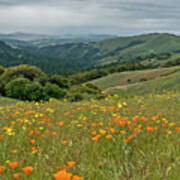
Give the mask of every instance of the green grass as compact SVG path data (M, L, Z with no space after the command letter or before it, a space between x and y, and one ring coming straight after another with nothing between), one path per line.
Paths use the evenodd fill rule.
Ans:
M180 72L176 72L171 75L166 76L144 82L139 83L133 86L126 89L127 90L118 89L114 89L110 90L110 93L115 94L121 95L122 96L126 96L143 95L150 93L161 93L165 91L172 91L172 90L176 91L180 91Z
M19 102L17 101L19 100L7 98L3 97L0 96L0 106L12 104Z
M77 176L84 180L154 180L180 180L180 142L179 138L180 132L180 113L179 109L180 105L180 67L176 67L118 73L113 74L95 81L93 83L115 95L108 95L104 100L86 100L75 103L71 103L66 100L58 101L53 99L48 102L41 103L31 102L23 102L1 97L0 102L0 179L5 180L13 180L14 173L20 173L20 179L28 180L51 180L55 179L53 175L62 170ZM23 171L23 167L32 166L32 173L28 175ZM12 162L18 162L18 165L14 170L8 165ZM72 167L67 164L72 161L76 164ZM121 87L121 89L110 89L110 87ZM80 180L71 178L68 180ZM131 78L131 82L126 80Z
M9 180L13 180L13 173L20 173L20 179L41 180L53 180L53 174L57 173L63 166L67 166L68 161L73 161L77 164L72 168L70 166L67 172L80 177L84 180L125 180L129 179L134 180L165 180L180 180L180 142L179 137L180 133L178 127L180 127L180 113L179 109L180 105L180 93L167 93L160 95L153 94L126 99L115 96L99 101L94 100L75 103L71 103L64 101L51 100L50 102L42 103L38 103L18 102L18 103L0 107L0 147L1 151L0 156L0 167L4 165L5 169L0 175L0 179ZM26 175L22 169L27 166L32 166L33 170L31 175ZM18 162L18 166L14 169L9 168L9 162ZM100 133L100 129L107 132L96 141L94 139ZM152 128L154 132L148 132L146 128ZM112 135L112 139L107 139L105 135ZM58 126L59 122L64 122L63 126ZM67 144L62 144L63 139L67 141ZM120 131L125 131L125 135L121 135ZM30 143L32 139L36 140L34 144ZM18 153L13 153L14 149ZM111 131L112 127L115 132ZM91 134L96 131L96 134Z
M166 68L162 68L149 70L137 71L133 71L118 73L111 74L105 77L92 81L95 85L102 89L114 94L118 94L122 96L126 96L143 95L150 93L160 93L164 91L165 90L169 91L171 90L175 90L180 91L180 66L175 66L177 67Z

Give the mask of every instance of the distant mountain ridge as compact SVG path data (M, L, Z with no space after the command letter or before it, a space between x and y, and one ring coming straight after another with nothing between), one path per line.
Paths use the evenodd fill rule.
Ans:
M17 33L4 34L0 34L0 39L10 45L14 45L22 47L24 46L35 47L41 47L55 45L62 45L68 43L79 43L96 42L101 41L105 39L113 38L117 37L116 35L112 35L98 34L100 35L93 34L75 35L71 34L53 35L35 34L25 33L19 32L15 32Z

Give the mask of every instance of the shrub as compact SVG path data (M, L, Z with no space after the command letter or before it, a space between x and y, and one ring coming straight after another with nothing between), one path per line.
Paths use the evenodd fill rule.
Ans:
M5 89L5 95L8 97L15 98L19 99L24 100L26 99L26 95L25 90L26 85L30 83L30 80L29 80L25 78L18 78L14 80L13 80L6 84Z
M66 97L69 101L73 102L77 102L83 100L84 98L82 94L78 92L70 94L69 93Z
M49 79L50 83L58 85L60 88L69 88L70 87L70 83L68 79L59 75L52 75Z
M146 81L147 81L147 78L141 78L140 80L141 82Z
M67 93L66 90L60 88L58 85L54 84L48 82L43 89L43 96L45 100L49 100L51 98L61 99L65 97L66 93Z
M41 83L41 84L45 84L48 78L48 76L38 68L34 66L24 65L18 65L20 66L11 67L6 70L2 75L2 77L4 85L11 81L12 80L16 79L17 78L24 78L28 79L32 81L37 81Z
M43 88L40 83L36 82L32 82L27 84L26 83L25 90L26 99L31 101L33 100L37 101L41 100L42 96L42 92Z
M0 77L0 94L3 95L4 93L4 86Z
M1 66L0 67L0 75L1 75L5 72L5 68Z
M87 83L86 86L86 87L99 91L101 90L95 85L91 83Z
M70 90L70 93L77 93L77 92L82 94L86 93L87 94L97 94L101 92L101 90L99 88L92 84L89 83L85 85L77 85L73 86Z

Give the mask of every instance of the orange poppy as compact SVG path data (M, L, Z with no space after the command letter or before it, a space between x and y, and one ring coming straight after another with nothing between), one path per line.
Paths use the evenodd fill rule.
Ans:
M99 130L99 131L101 135L105 135L106 133L106 131L102 129Z
M122 135L124 135L126 132L123 130L121 130L120 133Z
M30 166L26 166L28 167L24 167L23 170L27 175L31 175L33 168Z
M96 133L96 130L92 131L91 133L93 136L96 135L97 131Z
M66 164L68 164L68 168L73 168L75 166L76 162L72 161L70 161Z
M57 180L71 180L72 174L70 173L65 172L67 171L60 171L55 174L53 174L53 177Z
M97 140L101 137L100 133L99 135L97 135L91 139L94 141L99 141Z
M17 154L18 151L15 149L11 152L14 154Z
M9 164L10 168L15 169L16 169L17 165L18 167L18 162L17 161L15 162L9 162Z
M66 142L68 141L65 140L61 141L62 146L63 145L66 145L68 143Z
M105 137L108 139L112 139L112 135L110 134Z
M32 145L34 145L36 141L35 139L31 139L30 141Z
M64 125L64 121L60 121L59 123L58 121L58 124L60 127Z
M113 135L115 133L115 129L113 128L111 128L110 131Z
M153 133L154 132L154 128L147 126L149 127L146 127L147 132L152 132Z
M0 166L0 173L1 173L5 170L5 166Z
M72 180L83 180L78 176L74 176L73 175Z
M171 131L167 129L166 132L168 134L172 134L172 131Z
M18 180L20 176L20 173L16 173L13 175L16 180Z

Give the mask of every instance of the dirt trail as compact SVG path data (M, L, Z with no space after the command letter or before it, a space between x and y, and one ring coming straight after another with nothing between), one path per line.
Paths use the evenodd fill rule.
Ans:
M108 92L115 89L127 90L129 88L137 85L141 83L138 83L140 82L126 85L116 86L107 88L105 91Z

